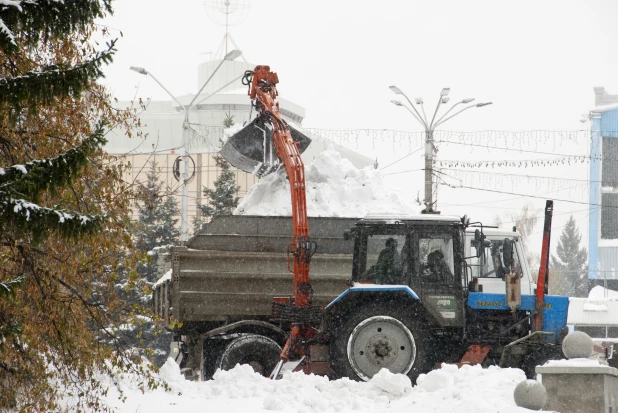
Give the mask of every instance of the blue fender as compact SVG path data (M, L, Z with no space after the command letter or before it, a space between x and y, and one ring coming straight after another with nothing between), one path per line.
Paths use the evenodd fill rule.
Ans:
M387 298L389 301L396 297L416 302L420 300L418 294L406 285L391 285L369 284L358 284L358 283L346 290L325 307L325 313L343 313L360 301L367 301L370 296L372 300L378 300L382 297Z

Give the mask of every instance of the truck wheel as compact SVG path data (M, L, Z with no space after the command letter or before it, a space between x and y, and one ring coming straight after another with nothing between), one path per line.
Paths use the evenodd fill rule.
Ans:
M228 370L232 369L238 364L248 364L258 373L266 377L268 377L275 367L279 360L282 349L274 340L264 336L250 334L252 335L245 335L230 341L218 358L216 364L216 369Z
M429 371L434 364L433 349L433 338L430 331L425 327L422 321L416 320L410 315L401 314L403 309L388 305L378 305L364 308L347 317L343 317L343 321L335 329L331 334L330 353L332 369L337 376L366 381L370 379L383 368L387 368L391 373L407 374L414 383L419 374Z
M211 380L213 376L217 369L217 361L225 347L228 341L224 340L211 340L213 339L205 341L204 346L203 363L202 370L203 380Z
M559 360L564 358L561 348L561 346L555 345L551 346L548 346L532 349L530 353L525 356L522 365L522 369L526 375L526 379L536 379L536 373L535 368L544 364L550 360Z

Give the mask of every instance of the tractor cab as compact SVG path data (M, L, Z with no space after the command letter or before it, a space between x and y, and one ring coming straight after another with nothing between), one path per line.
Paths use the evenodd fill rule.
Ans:
M525 247L518 232L486 227L482 229L483 238L482 243L475 239L475 232L480 228L470 227L466 229L465 256L472 257L468 260L469 266L469 274L472 282L469 286L470 291L490 293L505 293L505 277L510 271L506 261L512 260L512 269L519 276L521 287L521 294L532 295L536 286L526 258ZM507 253L510 257L505 257L505 244L507 248Z
M358 223L352 231L355 241L352 278L354 288L373 288L384 291L405 288L413 292L431 314L444 326L461 326L464 322L463 306L466 281L468 273L464 254L465 234L465 227L460 217L435 215L368 215Z

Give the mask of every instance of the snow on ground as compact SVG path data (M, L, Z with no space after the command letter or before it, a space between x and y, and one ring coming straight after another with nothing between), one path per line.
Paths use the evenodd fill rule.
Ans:
M309 216L332 217L362 217L369 213L410 213L418 210L419 208L404 201L397 189L387 187L379 170L369 167L358 169L348 160L344 158L331 146L315 159L305 170L307 208ZM262 215L291 216L291 196L289 183L284 170L280 170L263 178L251 188L233 214L238 215Z
M440 412L475 413L523 413L531 411L516 406L513 400L513 392L516 385L526 378L520 369L501 369L495 366L484 370L479 366L465 366L460 369L452 365L444 365L439 369L419 377L417 386L412 387L409 378L383 370L369 382L357 382L346 379L331 381L324 377L286 372L281 380L273 381L258 375L248 365L239 366L229 371L218 371L212 381L202 382L186 381L181 375L178 367L172 359L168 359L158 374L170 384L171 393L160 389L143 393L138 388L137 381L127 376L118 380L126 398L124 403L118 398L119 394L115 388L110 388L106 401L117 413L223 412L227 413L270 412L318 413L329 412L354 412L358 413L391 412L435 413Z

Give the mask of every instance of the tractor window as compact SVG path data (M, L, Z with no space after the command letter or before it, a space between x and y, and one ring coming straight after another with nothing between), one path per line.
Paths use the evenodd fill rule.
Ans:
M491 240L491 244L485 248L484 259L475 259L472 261L478 261L472 263L473 275L477 277L502 278L507 274L508 269L504 267L503 248L502 248L504 241L502 240ZM516 271L521 275L522 271L517 251L515 248L513 256L514 260L513 265Z
M423 281L427 282L447 284L453 284L454 278L453 240L451 234L447 235L435 234L437 235L426 236L419 238L420 273Z
M367 239L367 249L365 271L360 278L361 281L369 281L378 284L401 284L403 279L403 273L404 263L409 256L409 247L405 250L406 240L405 235L381 235L370 235Z

